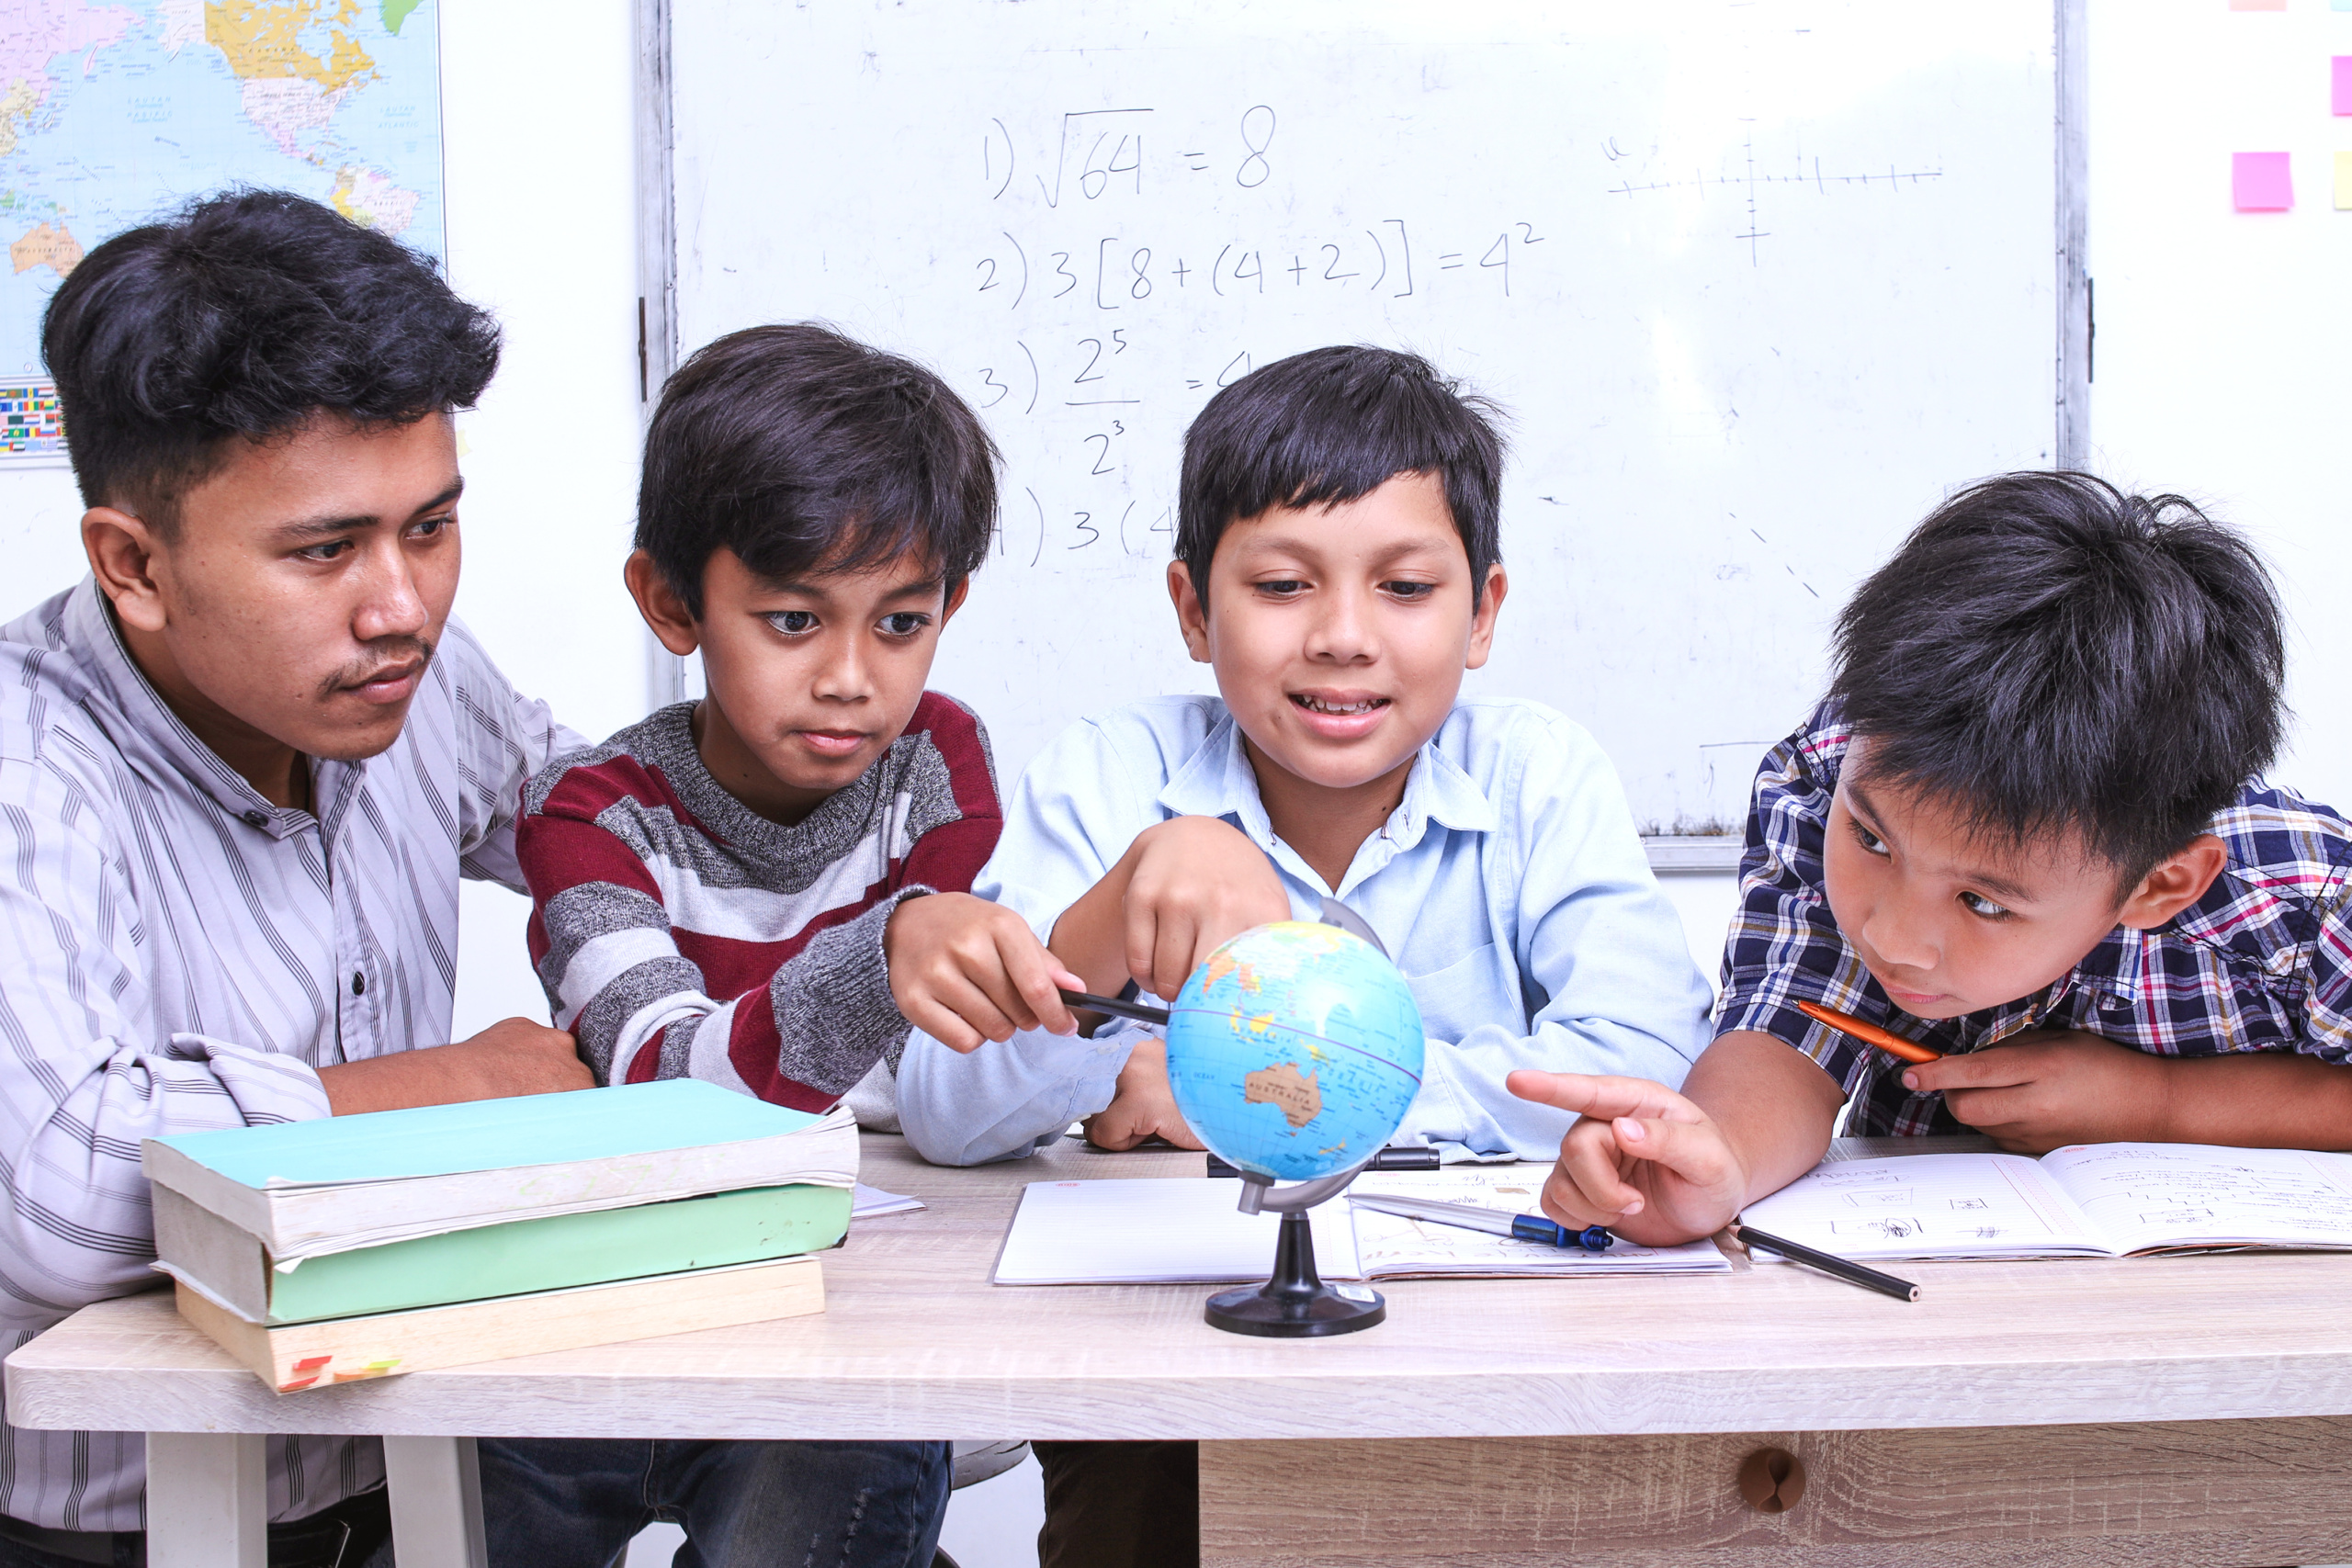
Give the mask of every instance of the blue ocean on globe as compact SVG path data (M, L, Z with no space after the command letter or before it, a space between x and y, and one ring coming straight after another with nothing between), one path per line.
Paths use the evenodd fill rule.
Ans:
M1251 929L1218 947L1186 983L1170 1010L1166 1060L1174 1098L1188 1122L1208 1148L1235 1167L1277 1179L1305 1180L1347 1169L1378 1151L1400 1125L1420 1085L1425 1041L1418 1008L1403 976L1374 946L1334 926L1285 920Z

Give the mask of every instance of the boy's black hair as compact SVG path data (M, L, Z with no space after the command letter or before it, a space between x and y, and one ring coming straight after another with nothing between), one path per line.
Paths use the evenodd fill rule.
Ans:
M396 425L473 404L496 370L500 346L496 323L449 290L432 261L318 203L283 191L246 190L198 200L169 220L118 233L83 258L50 299L42 320L42 355L58 384L70 457L85 504L126 506L168 534L180 493L218 471L233 437L260 442L291 434L324 411L368 427Z
M1862 776L1921 792L1963 809L1976 829L2013 844L2052 830L2070 831L2121 874L2123 891L2201 832L2247 780L2268 766L2282 737L2283 614L2263 561L2245 540L2178 496L2135 497L2080 472L2021 472L1988 479L1951 497L1854 594L1837 622L1837 668L1831 689L1854 733L1868 739Z
M697 618L703 612L703 570L715 551L726 547L763 577L782 581L810 570L863 570L911 552L934 565L950 591L984 561L996 522L998 449L973 410L931 370L812 322L751 327L718 339L694 353L667 381L646 438L635 538Z
M1499 557L1498 523L1503 444L1497 431L1503 412L1489 400L1462 392L1417 355L1365 345L1336 345L1306 351L1259 367L1215 395L1186 431L1182 461L1176 549L1205 606L1210 567L1218 543L1229 525L1273 507L1330 506L1354 501L1403 473L1437 474L1469 561L1475 603Z

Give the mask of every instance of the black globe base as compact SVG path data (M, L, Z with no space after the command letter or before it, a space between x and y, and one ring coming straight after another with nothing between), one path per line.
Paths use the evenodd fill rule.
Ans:
M1262 1286L1236 1288L1211 1296L1204 1306L1205 1322L1227 1332L1266 1337L1324 1337L1358 1331L1378 1325L1385 1316L1385 1298L1366 1286L1331 1286L1321 1281L1316 1269L1312 1238L1306 1213L1299 1210L1283 1214L1273 1276Z

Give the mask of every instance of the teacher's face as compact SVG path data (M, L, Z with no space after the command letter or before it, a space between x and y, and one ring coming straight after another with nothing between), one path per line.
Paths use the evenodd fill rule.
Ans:
M314 757L353 761L380 753L398 737L451 609L460 573L457 502L461 487L451 420L436 413L405 425L368 428L324 412L290 436L257 444L235 437L226 461L200 482L183 490L170 519L160 525L119 508L96 507L85 519L85 539L138 662L186 722L225 758L275 744Z

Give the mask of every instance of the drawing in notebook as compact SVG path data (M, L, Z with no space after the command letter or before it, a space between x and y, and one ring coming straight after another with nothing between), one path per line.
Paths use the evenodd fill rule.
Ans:
M1239 1214L1233 1180L1204 1178L1033 1182L1025 1190L992 1275L998 1284L1225 1283L1263 1279L1278 1216ZM1326 1280L1345 1280L1424 1276L1535 1276L1727 1270L1731 1266L1711 1241L1654 1249L1621 1243L1603 1253L1559 1249L1333 1202L1309 1212L1319 1272ZM1544 1167L1480 1167L1361 1177L1351 1190L1482 1203L1511 1213L1535 1213Z
M2110 1144L2066 1146L2037 1158L1994 1153L1909 1156L1885 1159L1825 1163L1781 1191L1747 1207L1743 1219L1763 1230L1859 1259L2010 1258L2264 1248L2352 1251L2352 1154L2182 1145Z

